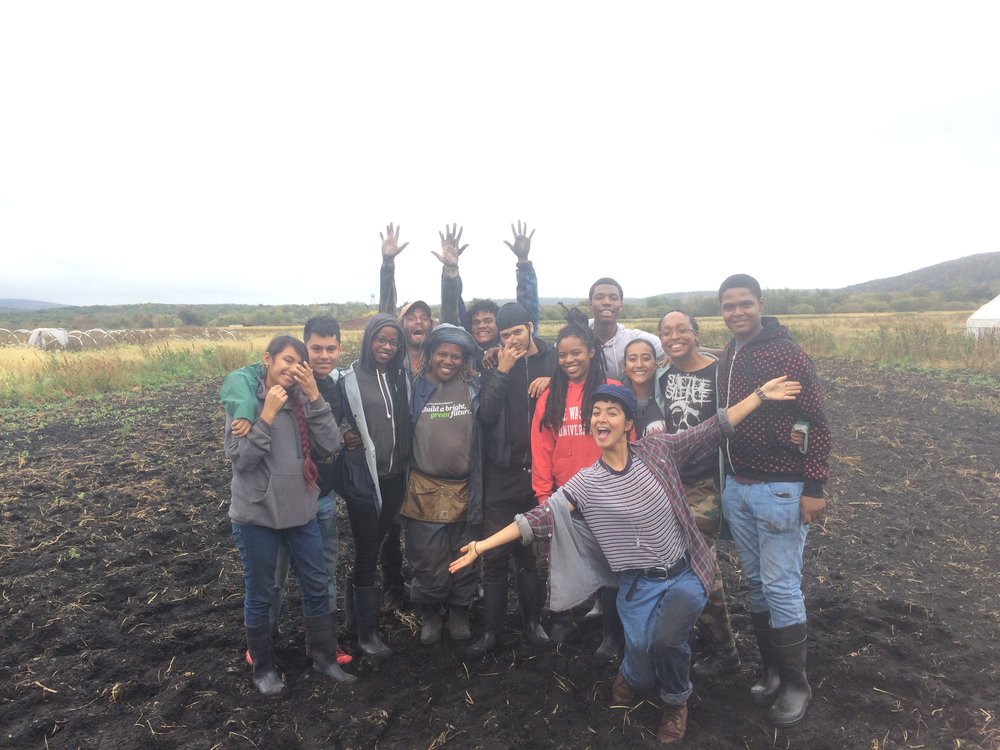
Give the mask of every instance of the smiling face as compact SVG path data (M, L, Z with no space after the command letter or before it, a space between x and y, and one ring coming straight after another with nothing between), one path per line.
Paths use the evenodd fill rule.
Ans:
M594 403L590 418L590 431L599 447L604 451L627 440L627 436L634 426L632 420L627 419L625 409L617 400L599 400Z
M663 349L674 360L685 358L698 349L698 334L692 327L690 319L683 313L675 311L668 314L660 321L659 330L659 335Z
M595 325L599 323L616 323L623 306L623 300L617 287L612 284L599 284L594 289L589 302Z
M487 310L481 310L473 314L471 320L471 332L477 343L481 346L491 344L496 340L498 333L495 314Z
M386 325L376 330L371 338L370 350L372 357L378 368L384 369L401 345L397 329L391 325Z
M589 373L591 360L594 356L596 350L592 347L587 347L583 341L577 336L567 336L558 343L558 364L571 383L581 383L585 381Z
M464 353L462 347L453 343L441 343L434 350L431 356L427 373L428 377L434 382L443 383L450 381L459 373L462 367Z
M329 375L336 367L339 361L341 353L341 347L338 338L334 336L321 336L313 333L306 342L309 358L309 362L317 378L323 378Z
M406 339L407 346L411 348L418 349L422 344L427 333L431 332L432 326L432 322L429 314L423 307L417 307L408 311L401 321Z
M742 287L735 287L724 290L720 300L723 320L737 342L744 343L754 339L762 330L761 318L764 306L764 298L757 298L750 289Z
M268 388L279 385L288 390L294 387L297 383L295 376L297 366L302 364L303 360L294 347L289 345L273 356L269 353L265 352L263 361L265 365L267 374L265 382Z
M624 372L626 378L634 384L643 384L648 382L654 377L656 370L656 362L655 353L650 343L643 339L637 339L629 344L625 349Z

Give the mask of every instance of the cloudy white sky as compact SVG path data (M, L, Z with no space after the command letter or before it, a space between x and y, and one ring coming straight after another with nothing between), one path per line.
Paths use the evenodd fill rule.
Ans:
M92 2L14 2L0 4L0 295L74 304L241 302L271 304L366 300L378 290L379 232L392 220L410 244L396 264L400 299L438 298L437 230L454 220L465 226L462 272L468 296L513 296L513 256L502 243L519 217L536 229L533 252L542 296L580 297L598 275L618 277L628 296L713 288L730 272L754 272L765 287L840 287L1000 247L1000 6L995 3L846 2L832 3L406 3Z

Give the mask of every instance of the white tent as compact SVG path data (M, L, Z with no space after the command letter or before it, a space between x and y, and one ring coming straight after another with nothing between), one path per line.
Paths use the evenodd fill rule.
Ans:
M1000 295L984 305L967 320L967 332L977 338L987 335L1000 336Z
M66 329L56 328L37 328L32 330L28 341L28 345L46 349L55 344L65 348L68 344L69 337Z

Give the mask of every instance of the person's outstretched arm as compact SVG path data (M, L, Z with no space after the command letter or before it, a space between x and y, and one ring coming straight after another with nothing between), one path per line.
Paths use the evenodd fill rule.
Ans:
M535 230L531 230L529 235L527 224L518 221L517 228L512 222L511 227L514 238L514 243L504 242L517 258L516 271L516 300L529 312L537 336L540 324L540 305L538 293L537 279L532 262L528 258L531 247L531 241Z
M380 274L380 285L379 312L396 316L397 296L394 275L394 258L408 246L408 242L400 246L398 242L400 227L390 223L387 227L385 236L380 232L382 263Z
M441 322L464 327L468 330L467 321L463 320L463 315L465 308L462 298L462 284L459 272L459 257L469 245L460 246L463 228L457 226L456 222L450 229L446 225L444 233L439 232L441 243L441 252L431 251L442 264L441 299Z

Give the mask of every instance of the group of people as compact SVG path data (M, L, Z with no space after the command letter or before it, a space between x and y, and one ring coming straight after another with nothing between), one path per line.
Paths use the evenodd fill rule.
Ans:
M751 618L764 669L750 693L777 726L792 726L803 719L812 694L805 674L806 614L800 586L802 555L809 523L822 517L830 438L813 364L775 318L763 316L764 300L757 280L742 274L727 278L718 291L722 316L733 337L722 351L701 348L696 319L680 310L662 317L657 336L621 325L622 287L608 276L593 283L588 295L591 317L573 309L552 345L537 336L540 311L528 229L518 222L507 245L516 257L517 301L500 306L487 299L465 305L459 266L462 231L455 225L441 233L441 323L435 326L430 305L418 300L396 310L395 263L400 252L399 229L390 224L382 237L380 309L365 326L358 360L340 372L340 327L332 317L307 321L303 342L284 335L272 340L261 362L228 375L221 392L226 414L226 453L234 463L230 517L244 572L244 620L254 684L265 697L280 697L287 690L275 665L274 644L289 561L299 581L308 649L316 670L341 683L357 679L341 668L352 659L337 643L337 497L344 499L356 553L343 596L348 627L364 655L381 661L393 655L378 626L385 607L405 604L402 539L412 576L407 600L421 611L420 643L470 640L464 655L479 658L501 645L512 563L525 640L534 645L571 638L576 626L571 609L592 600L604 632L598 655L623 659L610 696L616 706L656 692L663 707L658 736L665 744L684 737L691 681L733 672L740 666L714 546L725 518L749 585ZM689 638L699 618L710 647L692 667ZM468 611L481 590L483 631L473 640Z

